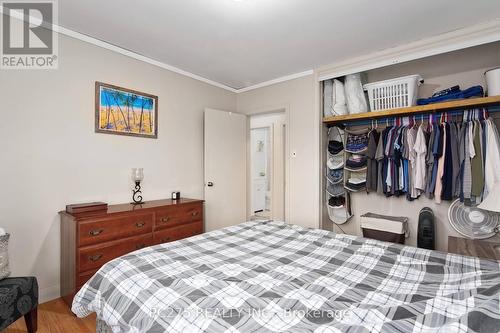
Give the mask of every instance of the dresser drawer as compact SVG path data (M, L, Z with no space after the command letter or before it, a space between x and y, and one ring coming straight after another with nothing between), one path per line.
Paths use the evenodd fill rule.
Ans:
M133 237L120 240L78 249L78 256L79 260L78 271L83 272L89 271L100 267L107 262L118 257L141 248L152 245L152 234Z
M203 204L187 204L185 205L168 207L166 208L157 210L156 214L155 225L155 229L162 229L171 227L180 224L198 221L203 219Z
M158 231L155 231L153 239L154 239L154 244L160 244L177 240L189 237L203 233L203 224L201 220L197 222L191 223Z
M123 217L84 221L79 222L79 238L78 242L79 246L98 244L109 241L137 235L149 233L152 231L153 221L153 216L152 212L147 214L135 214Z

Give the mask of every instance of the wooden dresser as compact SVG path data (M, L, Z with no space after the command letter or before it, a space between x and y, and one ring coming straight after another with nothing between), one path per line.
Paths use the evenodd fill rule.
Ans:
M486 240L475 240L458 237L448 236L448 252L458 254L488 259L500 260L500 242L496 241Z
M61 262L60 267L61 295L67 304L71 306L74 295L102 265L113 259L133 251L149 246L186 238L203 232L203 201L190 199L170 200L171 199L150 201L140 205L127 204L111 205L106 210L74 214L70 214L64 211L60 212L61 220Z

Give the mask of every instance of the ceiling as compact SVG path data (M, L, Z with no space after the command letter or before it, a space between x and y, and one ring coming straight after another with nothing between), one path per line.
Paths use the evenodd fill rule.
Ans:
M59 26L99 39L180 69L233 88L239 89L281 77L316 68L320 66L426 38L500 17L500 1L484 0L404 0L207 0L59 0Z

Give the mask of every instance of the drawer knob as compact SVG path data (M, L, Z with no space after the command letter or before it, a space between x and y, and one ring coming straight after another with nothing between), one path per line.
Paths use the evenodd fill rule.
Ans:
M168 217L162 217L160 220L161 223L165 223L169 221L170 218Z
M100 234L105 230L101 228L99 229L94 229L90 231L89 230L89 235L94 236L96 236Z
M197 216L198 214L197 210L196 212L195 210L193 213L192 211L192 216Z
M169 242L170 241L170 237L164 237L166 238L162 238L161 241L163 243Z
M143 228L141 227L145 226L146 223L144 222L138 222L135 224L137 228Z
M139 244L136 244L136 248L137 250L140 249L144 248L146 245L143 243Z
M102 258L102 254L97 254L95 255L89 256L88 259L93 262L94 262Z

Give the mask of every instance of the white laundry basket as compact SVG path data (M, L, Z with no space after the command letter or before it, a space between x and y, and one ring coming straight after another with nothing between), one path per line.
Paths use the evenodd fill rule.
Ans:
M371 111L375 111L398 108L402 108L412 106L416 104L418 90L418 86L424 81L420 75L410 75L404 77L396 78L388 80L365 84L363 87L368 93Z

